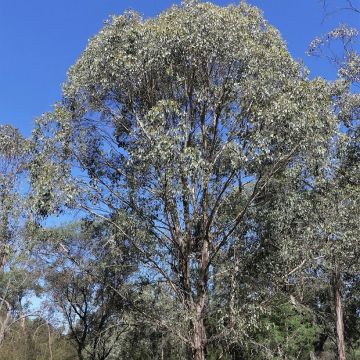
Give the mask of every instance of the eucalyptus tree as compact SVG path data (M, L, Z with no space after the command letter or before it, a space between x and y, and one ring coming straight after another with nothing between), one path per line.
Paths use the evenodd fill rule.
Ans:
M19 196L20 188L21 176L25 169L26 141L22 136L18 130L9 125L1 125L0 128L0 206L1 221L0 225L1 247L1 269L4 270L10 250L12 236L16 227L17 221L22 214L20 210L21 206L21 196Z
M360 59L358 37L358 29L343 24L333 29L325 35L317 37L311 44L308 52L312 55L323 56L336 66L338 73L338 80L336 84L335 104L339 125L339 134L332 169L332 174L326 182L314 189L318 199L315 201L319 214L318 221L322 226L323 234L327 238L326 245L327 253L323 254L327 268L332 271L333 296L335 305L338 354L340 359L345 359L345 348L343 312L343 299L342 292L352 293L343 281L344 278L354 278L351 282L353 287L360 270L358 261L359 253L358 239L360 234L358 215L360 211L359 192L360 174L360 96L358 89L360 82ZM348 1L346 9L351 11L360 16L356 3Z
M43 228L37 229L37 244L33 249L37 254L38 266L42 271L42 290L46 297L50 312L57 314L56 318L65 324L70 342L76 350L78 360L105 360L110 358L123 332L128 329L126 319L126 310L132 297L130 287L129 278L136 268L136 257L129 254L129 248L112 233L110 241L108 236L111 230L104 223L84 221L65 226L53 228Z
M150 314L159 328L170 331L188 347L190 358L204 359L209 345L232 331L245 331L223 318L219 319L218 333L209 338L207 326L211 316L210 294L215 283L215 269L224 251L236 245L246 243L249 213L262 205L260 198L269 185L277 186L276 177L281 174L291 173L291 169L313 168L324 158L335 123L332 111L332 93L327 83L319 78L309 82L304 68L291 58L278 31L265 21L259 10L244 3L223 7L195 1L185 1L182 5L173 7L153 19L143 19L134 12L112 18L89 43L87 48L70 71L63 89L63 98L52 113L46 114L38 120L34 135L36 158L32 167L34 194L39 211L44 215L61 210L63 206L81 209L110 223L138 253L144 266L140 273L151 282L163 281L175 304L170 311Z
M30 360L34 359L41 360L76 360L76 354L69 341L67 336L63 334L63 329L58 329L53 327L49 324L40 319L27 319L24 327L18 324L12 328L10 334L6 338L1 348L0 359L3 360Z
M9 125L0 125L0 313L0 346L3 341L6 334L12 325L20 319L24 319L21 308L21 301L29 285L30 279L29 275L24 267L23 240L21 232L21 225L25 212L25 189L24 174L27 168L28 162L27 150L29 145L28 141L24 138L17 129Z

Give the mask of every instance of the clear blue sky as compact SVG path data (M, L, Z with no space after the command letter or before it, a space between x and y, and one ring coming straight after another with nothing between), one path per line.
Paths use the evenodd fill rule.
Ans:
M89 38L98 32L107 18L113 14L121 14L125 9L133 8L147 17L155 15L172 4L181 1L169 0L150 1L146 0L1 0L0 9L0 124L9 123L21 129L28 136L35 118L42 113L51 109L51 105L60 98L61 83L65 80L67 70L75 61L85 47ZM295 58L304 60L306 65L310 68L312 76L319 75L334 79L334 70L322 60L310 58L305 55L308 44L316 36L343 22L355 23L358 19L349 13L344 12L330 16L323 21L323 12L320 0L248 0L248 2L259 7L263 10L268 21L279 29L287 43L290 51ZM215 0L214 4L225 5L239 1Z

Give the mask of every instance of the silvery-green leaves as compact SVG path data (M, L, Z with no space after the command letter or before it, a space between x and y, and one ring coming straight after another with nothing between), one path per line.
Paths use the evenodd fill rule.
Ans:
M292 60L276 30L266 23L257 9L244 4L222 8L206 3L198 3L181 7L175 6L155 19L144 20L134 13L112 18L101 32L90 41L86 50L69 72L69 77L64 86L64 99L52 116L56 125L51 127L62 157L72 153L86 168L88 164L101 173L89 172L100 176L110 170L109 164L121 171L111 170L113 178L122 178L120 172L135 179L134 171L151 176L154 182L160 173L175 179L181 171L192 177L192 182L202 184L209 174L221 172L223 176L234 171L243 171L255 177L267 167L288 162L296 154L312 152L311 156L324 155L334 126L330 88L324 81L317 79L311 82L304 78L301 66ZM113 164L115 158L119 163Z

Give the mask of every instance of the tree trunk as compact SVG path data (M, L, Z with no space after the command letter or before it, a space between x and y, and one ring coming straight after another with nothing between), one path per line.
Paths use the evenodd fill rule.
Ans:
M79 347L77 350L78 360L84 360L83 352L81 348L80 350Z
M205 360L205 356L206 334L206 330L204 325L204 321L202 317L202 310L201 312L194 321L193 325L193 329L194 333L193 332L192 351L192 359L195 360Z
M206 328L204 322L204 312L206 307L208 294L208 275L209 253L209 239L206 237L203 243L201 256L200 261L200 269L198 287L198 296L194 305L194 309L193 332L192 346L193 360L205 360L206 356L206 347L207 337Z
M336 331L337 335L336 337L337 341L338 357L339 360L346 360L345 348L344 333L343 311L341 293L341 282L340 271L338 266L336 266L335 271L333 285L334 299L335 303L336 321Z

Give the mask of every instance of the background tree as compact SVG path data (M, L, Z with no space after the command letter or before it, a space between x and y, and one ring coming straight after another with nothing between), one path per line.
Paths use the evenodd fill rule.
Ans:
M0 356L0 360L76 360L76 353L74 349L71 345L69 339L62 333L63 329L56 329L49 324L39 319L25 319L25 326L22 326L18 323L12 327L2 346Z
M79 360L89 359L94 360L104 360L110 357L115 346L123 332L127 330L126 315L126 309L132 297L129 278L136 268L136 258L123 243L119 242L109 228L100 223L85 221L58 228L39 229L37 233L38 239L38 245L36 249L38 264L43 273L43 286L42 291L50 306L50 311L57 313L65 322L69 337L77 351ZM41 237L47 241L40 241Z
M13 325L18 322L25 320L26 312L23 301L27 291L31 288L34 277L29 273L28 261L29 259L26 252L26 245L23 232L23 226L27 211L25 204L26 185L24 175L30 162L26 152L29 148L29 142L22 136L18 130L9 125L0 125L0 346L4 340L5 336Z
M358 88L360 81L360 59L357 40L358 30L344 23L326 34L315 39L310 46L309 54L313 55L324 56L338 68L337 94L335 103L339 121L340 132L338 150L334 157L338 160L334 163L334 178L316 192L321 195L317 205L322 211L322 223L329 239L333 240L328 245L329 252L327 258L328 263L333 270L332 280L335 304L338 352L340 359L345 359L345 340L344 336L345 328L343 317L343 301L347 295L342 296L342 292L347 294L350 283L356 290L356 281L359 272L357 243L360 231L357 216L360 210L359 196L360 170L359 166L360 154L359 129L360 113L360 96L358 92ZM349 10L359 16L358 2L347 1L345 6L339 10ZM345 277L349 281L347 285L344 281ZM327 207L332 203L331 210Z

